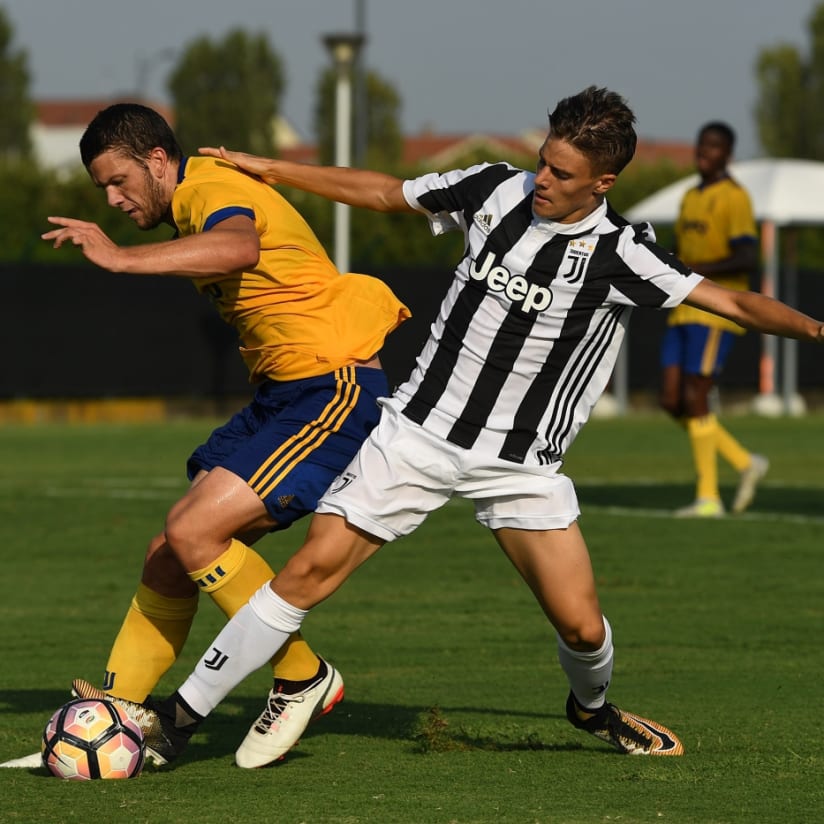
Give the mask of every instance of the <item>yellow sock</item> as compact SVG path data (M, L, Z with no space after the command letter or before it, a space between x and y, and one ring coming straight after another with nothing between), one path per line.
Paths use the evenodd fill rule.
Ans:
M719 423L717 428L716 445L719 454L739 473L748 468L752 461L751 453L745 448Z
M714 414L698 418L687 418L686 427L692 449L695 468L697 476L696 499L710 499L721 500L718 485L716 450L716 439L718 428L717 420Z
M140 583L114 643L106 667L104 688L108 693L133 701L142 702L176 659L185 642L197 610L198 596L183 598L170 598L159 594Z
M256 551L234 538L227 550L209 567L189 573L190 578L197 583L202 591L208 593L218 607L230 618L241 608L258 589L273 578L275 574L267 562ZM294 633L271 660L274 677L295 681L307 680L316 675L320 665L319 659L299 633Z

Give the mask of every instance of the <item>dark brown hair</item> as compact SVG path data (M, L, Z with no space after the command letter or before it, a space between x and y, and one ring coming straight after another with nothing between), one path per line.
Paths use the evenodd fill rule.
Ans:
M87 169L95 158L107 151L117 151L144 164L153 148L161 147L172 160L182 160L183 153L171 128L163 117L153 109L135 103L118 103L110 106L98 113L87 127L80 141L80 150L82 162Z
M559 101L554 111L549 114L549 135L567 142L588 158L594 172L617 174L627 165L634 155L637 139L634 128L635 116L622 96L603 88L591 86L582 92Z

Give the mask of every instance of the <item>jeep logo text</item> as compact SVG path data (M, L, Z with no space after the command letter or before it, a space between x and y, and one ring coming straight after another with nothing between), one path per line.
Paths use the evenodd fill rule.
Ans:
M476 266L477 261L471 261L469 268L469 275L473 280L485 281L489 290L496 293L503 293L507 299L513 303L521 303L521 308L524 313L543 311L552 303L552 292L547 288L531 283L522 275L513 274L507 269L500 265L495 265L495 253L489 252L481 267Z

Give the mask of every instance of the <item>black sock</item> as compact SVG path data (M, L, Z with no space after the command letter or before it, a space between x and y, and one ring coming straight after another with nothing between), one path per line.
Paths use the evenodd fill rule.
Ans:
M599 716L605 709L606 703L600 707L596 708L589 708L582 705L580 703L572 692L570 693L576 713L580 719L582 713L588 716Z
M275 679L274 684L274 691L277 693L283 693L289 695L302 691L310 687L326 676L328 669L326 663L320 658L320 665L318 671L312 678L298 681L293 681L285 679Z
M153 709L160 715L171 721L174 728L189 735L193 734L205 718L193 710L177 691L169 697L163 700L154 702Z

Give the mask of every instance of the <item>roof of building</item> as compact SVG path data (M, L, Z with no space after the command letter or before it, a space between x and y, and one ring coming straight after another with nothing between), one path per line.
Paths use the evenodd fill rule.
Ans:
M479 132L451 134L437 133L428 128L417 134L404 136L402 162L409 167L430 164L436 168L445 168L474 152L483 151L493 155L509 156L514 155L535 156L545 136L545 128L526 130L516 135L504 135ZM51 130L83 129L99 111L116 102L139 102L154 108L173 124L175 112L168 106L152 101L143 100L133 95L125 94L106 99L46 99L35 101L37 130L41 133ZM689 167L694 161L693 142L664 141L639 139L633 163L654 163L667 160L679 167ZM317 146L300 141L299 134L282 118L278 128L280 157L305 162L317 162Z
M70 100L48 99L35 101L36 121L41 125L47 127L59 127L74 126L85 127L95 116L100 111L115 103L139 103L149 106L159 112L168 121L172 123L174 116L171 108L153 101L149 101L130 95L124 95L105 99L74 99Z

